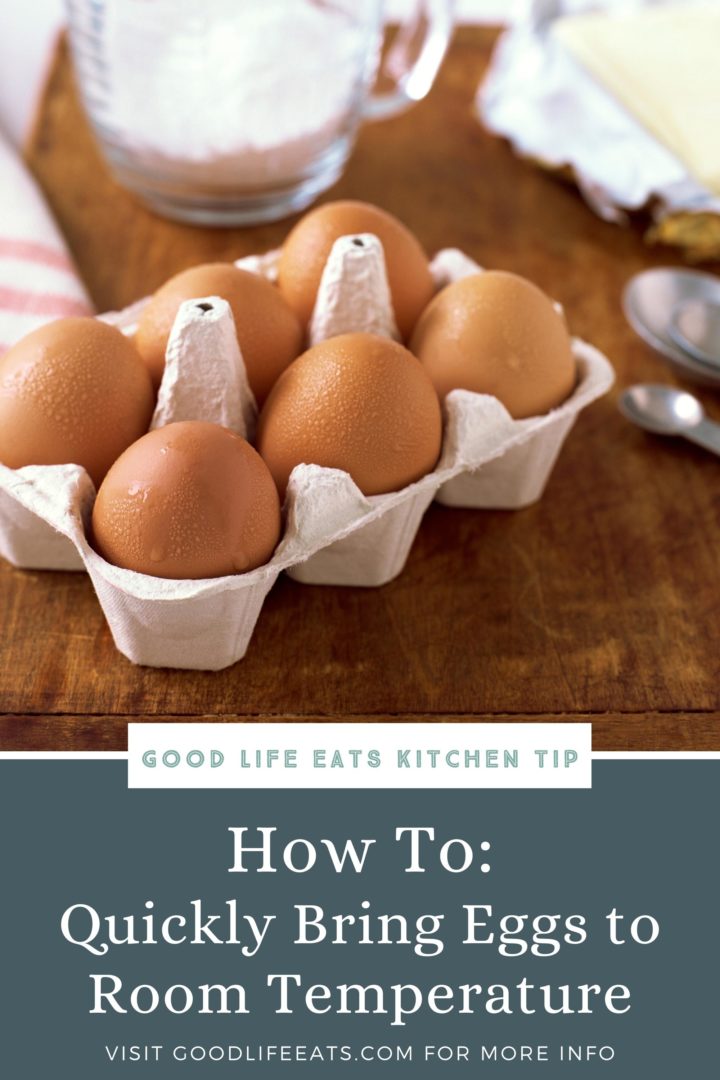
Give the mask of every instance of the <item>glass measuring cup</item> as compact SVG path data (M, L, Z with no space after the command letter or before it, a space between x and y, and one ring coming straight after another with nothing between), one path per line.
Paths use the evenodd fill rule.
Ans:
M399 29L382 68L393 84L388 92L373 91L381 63L383 0L263 0L259 3L222 0L67 0L72 52L82 98L104 156L118 180L162 215L194 223L225 225L275 220L305 207L341 176L362 120L393 116L423 98L430 90L447 48L452 28L452 0L419 0L413 20Z

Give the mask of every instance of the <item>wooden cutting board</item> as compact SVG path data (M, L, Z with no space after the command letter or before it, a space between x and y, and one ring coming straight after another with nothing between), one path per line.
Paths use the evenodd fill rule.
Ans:
M266 602L246 659L220 674L136 668L116 652L88 578L80 574L25 572L0 566L0 746L5 749L124 749L128 720L433 719L593 720L595 749L720 749L720 463L689 445L651 439L620 418L613 394L583 413L561 456L542 502L521 512L475 512L431 507L402 576L382 589L309 588L282 577ZM481 263L527 274L565 305L574 332L596 344L615 362L620 387L635 381L672 381L664 365L629 331L620 312L620 290L631 273L668 261L668 253L645 248L639 228L623 230L596 219L573 188L516 159L506 144L487 135L472 114L473 97L491 53L493 31L461 29L430 99L399 119L365 127L347 173L327 197L363 197L400 215L430 250L458 245ZM193 263L265 250L281 242L289 223L239 230L205 230L166 222L150 214L113 182L99 158L76 98L65 49L59 48L27 157L61 226L99 311L122 306L154 289L165 277ZM717 398L704 394L710 414L719 415Z

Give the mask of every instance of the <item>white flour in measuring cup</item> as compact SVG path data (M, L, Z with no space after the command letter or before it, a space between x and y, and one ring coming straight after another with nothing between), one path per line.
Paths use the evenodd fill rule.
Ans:
M150 171L160 171L169 179L234 187L283 184L303 174L325 151L332 152L339 138L353 135L366 88L375 79L381 39L365 5L336 0L261 0L251 3L223 0L124 0L106 3L101 20L103 72L95 77L102 100L94 103L95 118L111 141Z

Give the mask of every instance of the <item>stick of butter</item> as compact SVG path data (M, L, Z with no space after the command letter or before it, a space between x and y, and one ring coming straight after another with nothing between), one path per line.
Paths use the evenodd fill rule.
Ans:
M553 24L553 33L583 66L681 160L692 175L712 192L720 194L720 81L720 3L703 2L693 4L681 3L638 9L622 14L598 13L561 18Z

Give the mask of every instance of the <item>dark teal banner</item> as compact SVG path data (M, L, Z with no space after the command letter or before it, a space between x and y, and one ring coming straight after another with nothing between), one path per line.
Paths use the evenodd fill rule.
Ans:
M236 792L128 790L124 761L0 761L1 894L0 949L0 1074L10 1080L198 1077L335 1078L549 1077L674 1080L715 1076L720 937L717 827L720 819L720 761L596 761L591 791Z

